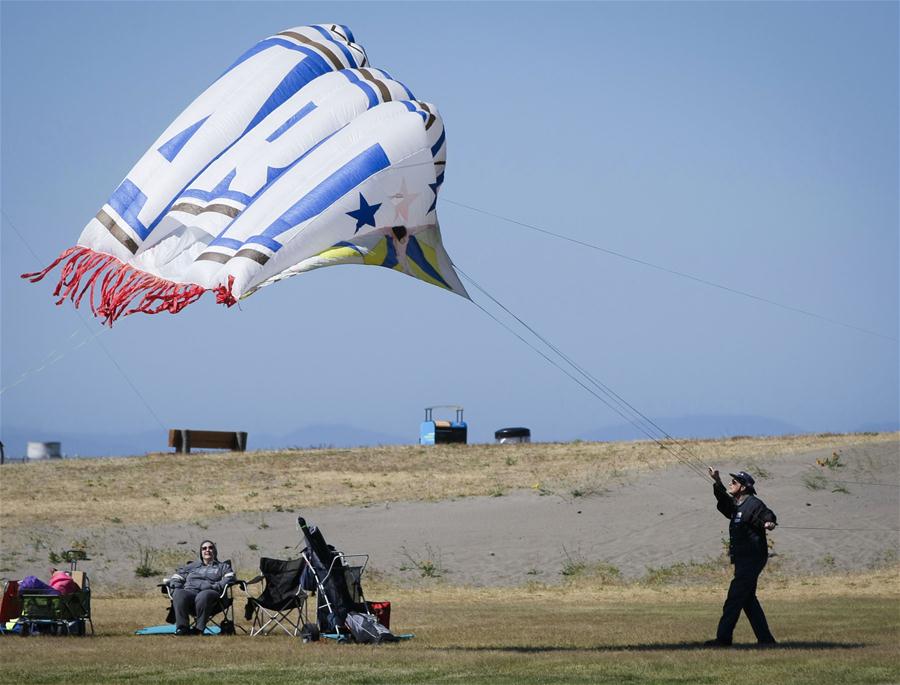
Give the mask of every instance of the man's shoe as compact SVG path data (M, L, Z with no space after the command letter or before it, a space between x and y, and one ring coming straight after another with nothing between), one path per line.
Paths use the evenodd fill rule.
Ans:
M715 639L709 640L703 643L705 646L710 647L720 648L725 647L732 647L732 641L724 641L717 638Z
M178 628L177 626L174 634L177 636L190 636L192 633L190 628L179 626Z
M774 638L766 640L758 640L758 647L772 647L777 646L777 642Z

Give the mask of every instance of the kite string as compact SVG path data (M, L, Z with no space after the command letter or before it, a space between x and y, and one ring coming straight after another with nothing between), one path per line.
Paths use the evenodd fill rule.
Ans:
M796 313L887 340L897 342L898 338L848 323L791 305L780 302L687 273L653 263L559 233L531 224L450 199L442 194L442 201L552 237L608 254L624 260L696 282L703 285L715 288L787 310Z
M99 337L99 333L94 333L86 341L95 340L103 352L135 394L162 430L166 430L165 426L150 404L125 372ZM37 262L41 262L36 253L29 243L18 229L5 210L0 209L7 223L13 230ZM76 310L83 326L90 335L94 330L89 325L80 311Z
M684 445L676 440L610 388L586 371L558 348L489 293L464 271L454 264L458 272L477 289L505 312L579 374L582 378L577 378L570 372L492 314L480 303L473 301L481 310L585 389L621 417L662 448L667 450L703 479L708 481L708 475L704 468L697 464L694 460L695 455ZM660 436L671 442L678 452L661 440ZM589 388L584 381L594 386Z

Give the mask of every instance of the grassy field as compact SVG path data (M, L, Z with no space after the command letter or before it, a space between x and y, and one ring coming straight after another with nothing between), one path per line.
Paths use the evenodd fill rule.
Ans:
M723 587L649 588L631 585L602 588L583 582L552 588L478 590L441 587L426 592L379 588L378 597L389 597L394 604L393 628L418 634L408 642L377 647L303 642L286 636L185 638L165 636L139 637L131 633L145 620L157 623L163 609L161 596L98 599L93 612L98 631L94 638L3 637L0 641L0 681L7 683L150 683L154 685L202 682L277 683L316 682L365 683L722 683L751 677L757 683L900 683L900 588L894 572L799 581L764 591L763 601L780 645L771 649L756 649L745 621L740 622L735 641L745 645L726 650L708 650L701 643L712 635L721 605Z
M780 646L757 650L745 619L738 624L736 649L710 650L701 644L714 634L730 571L721 560L651 569L640 579L624 580L615 568L593 564L554 576L559 585L531 583L519 588L469 588L453 586L441 577L411 588L398 579L371 573L366 586L368 598L392 600L392 628L417 635L402 644L373 647L327 643L305 644L289 636L190 638L133 635L138 627L163 623L166 598L97 585L92 608L97 634L92 638L0 637L0 683L189 683L215 681L245 683L720 683L750 678L756 683L900 683L900 571L895 556L874 568L850 575L799 576L780 571L776 558L763 576L760 596ZM66 460L32 464L3 465L3 483L15 483L0 500L0 518L7 546L15 530L26 549L0 549L5 554L35 554L34 564L44 564L47 547L25 542L28 531L50 529L57 521L110 528L165 520L191 524L232 514L292 511L296 506L361 505L400 501L436 501L530 489L567 498L603 494L647 471L680 464L676 456L653 442L458 446L299 450L237 454L151 455L139 458ZM847 450L848 478L869 481L866 447L898 440L896 434L824 435L686 442L698 463L740 461L762 475L784 454ZM187 482L177 476L186 458L199 476Z
M578 443L561 444L404 446L348 449L291 450L244 453L201 453L189 455L193 478L186 483L179 468L186 458L168 453L135 458L75 459L3 466L3 478L17 487L8 489L0 501L0 519L6 528L51 523L64 519L74 523L124 523L178 520L245 512L290 511L300 503L306 508L330 505L359 505L406 500L436 501L478 495L495 495L516 489L530 488L559 495L576 491L589 495L628 478L630 474L680 463L673 450L663 449L654 442ZM701 463L738 460L751 465L784 454L888 442L898 438L893 434L813 435L681 442ZM40 498L41 507L33 507L34 497Z

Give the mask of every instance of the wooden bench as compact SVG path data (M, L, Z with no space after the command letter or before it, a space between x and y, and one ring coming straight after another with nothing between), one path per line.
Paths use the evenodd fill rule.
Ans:
M175 448L177 452L185 454L190 453L192 447L197 448L222 449L242 452L246 450L247 438L247 432L212 431L181 429L171 429L169 433L168 442L169 447Z

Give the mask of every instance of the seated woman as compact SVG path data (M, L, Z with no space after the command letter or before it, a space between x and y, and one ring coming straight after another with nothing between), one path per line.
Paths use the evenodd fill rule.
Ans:
M218 609L220 595L225 587L234 581L235 577L229 561L220 562L217 557L217 547L211 540L204 540L200 547L200 558L179 568L168 581L169 586L174 589L172 602L175 615L176 635L203 634L210 616ZM194 632L190 628L190 615L195 615L197 619Z

